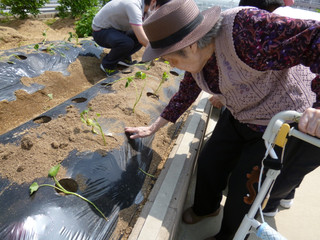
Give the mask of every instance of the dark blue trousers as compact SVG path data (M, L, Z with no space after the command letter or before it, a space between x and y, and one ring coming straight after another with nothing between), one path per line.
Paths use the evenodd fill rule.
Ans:
M112 28L108 29L103 29L99 31L93 31L93 37L95 42L102 47L106 48L110 48L110 52L104 57L102 61L102 65L106 68L111 69L115 69L117 64L120 60L127 59L131 60L131 55L138 51L142 46L137 39L133 31L127 32L120 31Z
M197 178L193 209L196 214L200 216L209 214L215 211L219 206L222 198L223 190L228 186L227 200L224 206L222 225L219 233L215 236L217 240L232 240L244 216L249 210L251 205L245 203L244 198L249 192L246 185L248 179L246 174L250 173L255 165L261 167L261 162L264 156L266 149L262 137L263 133L256 132L233 118L232 114L226 109L220 117L211 137L207 142L200 154L198 162ZM305 175L315 169L320 163L320 149L308 144L303 144L300 140L292 138L287 144L286 148L285 161L284 167L277 179L268 205L278 206L281 199L286 198L300 183ZM276 152L280 158L280 147ZM257 183L252 186L257 188Z

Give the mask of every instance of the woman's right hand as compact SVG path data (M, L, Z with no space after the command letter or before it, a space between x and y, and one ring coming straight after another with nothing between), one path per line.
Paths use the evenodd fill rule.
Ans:
M125 127L125 132L130 133L130 139L142 138L147 137L153 134L152 127L150 126L146 127Z
M125 132L130 133L130 139L142 138L147 137L153 134L157 131L162 127L168 123L168 121L163 118L160 115L153 124L149 126L145 127L146 126L140 127L125 127Z

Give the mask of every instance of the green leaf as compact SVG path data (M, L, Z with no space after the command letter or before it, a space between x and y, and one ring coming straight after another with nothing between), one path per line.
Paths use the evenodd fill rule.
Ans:
M87 114L89 110L89 109L82 111L81 114Z
M133 77L129 77L128 76L127 81L125 85L125 87L126 89L133 80Z
M146 78L146 74L140 71L139 71L135 73L135 77L141 79L145 79Z
M59 170L60 166L60 164L57 165L51 168L48 174L50 177L55 177L57 174Z
M48 28L44 30L43 30L42 34L45 38L47 36L47 32Z
M170 63L168 61L164 61L164 63L169 65Z
M144 73L142 73L141 78L141 79L145 79L147 75Z
M37 182L33 182L30 186L29 188L30 194L31 195L39 189L39 186Z
M87 123L88 126L94 126L94 123L92 119L87 119L86 123Z
M34 47L35 50L38 50L39 48L39 44L35 44Z
M69 39L68 37L67 41L71 42L71 41L73 37L73 36L72 32L69 32Z
M142 74L142 73L143 72L139 71L135 73L135 77L138 78L140 78Z
M166 73L168 72L163 72L162 79L163 80L167 80L169 77L170 76Z

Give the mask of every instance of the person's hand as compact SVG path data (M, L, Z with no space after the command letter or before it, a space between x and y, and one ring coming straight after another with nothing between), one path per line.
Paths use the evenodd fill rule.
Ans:
M153 134L159 130L162 127L168 123L168 121L163 118L160 115L155 121L154 123L149 126L145 127L125 127L125 132L131 134L130 139L142 138L147 137Z
M217 96L214 95L210 97L209 100L213 106L219 109L223 107L223 105Z
M149 127L125 127L125 132L130 133L130 139L143 138L152 135L154 133L151 126L147 126Z
M320 109L310 108L308 108L302 115L300 118L298 126L300 131L301 131L310 135L320 138Z

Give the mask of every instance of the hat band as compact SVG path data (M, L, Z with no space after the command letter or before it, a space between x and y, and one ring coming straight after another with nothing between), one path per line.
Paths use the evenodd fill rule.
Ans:
M204 18L202 14L200 13L197 17L185 26L176 32L165 38L157 41L154 41L150 42L151 47L154 48L162 48L167 47L176 43L180 41L191 32L202 22L203 18Z

